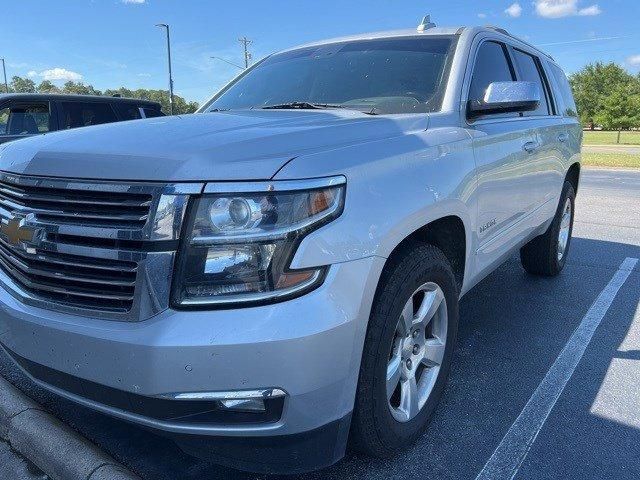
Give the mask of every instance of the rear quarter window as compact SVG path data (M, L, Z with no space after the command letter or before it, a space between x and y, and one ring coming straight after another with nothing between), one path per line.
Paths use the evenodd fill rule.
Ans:
M578 116L575 102L569 82L565 74L561 68L554 64L549 64L551 73L559 90L558 92L563 104L561 113L565 116L572 117L576 117ZM557 93L555 97L558 97Z

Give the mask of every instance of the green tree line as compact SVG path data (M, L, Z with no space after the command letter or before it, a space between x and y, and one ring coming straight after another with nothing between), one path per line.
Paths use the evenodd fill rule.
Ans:
M597 62L586 66L569 77L581 122L586 127L593 128L597 126L607 130L624 130L640 128L640 74L634 76L615 63L603 63Z
M169 114L169 94L167 90L139 89L134 90L123 87L116 89L108 89L104 91L98 90L92 86L79 82L68 81L59 87L46 79L37 85L32 79L14 76L8 86L9 92L18 93L57 93L91 95L103 95L108 96L119 95L123 97L134 98L154 101L161 104L163 112ZM182 97L174 94L174 114L181 114L194 113L198 107L198 102L189 102ZM0 87L0 93L7 93L3 83Z

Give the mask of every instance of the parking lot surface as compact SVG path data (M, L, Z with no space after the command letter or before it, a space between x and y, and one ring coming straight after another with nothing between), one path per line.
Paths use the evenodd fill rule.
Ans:
M426 435L410 450L386 462L351 454L333 468L304 476L305 480L326 479L394 479L398 478L475 479L504 440L512 440L513 425L521 415L550 370L562 363L558 358L577 327L593 317L594 308L600 316L594 334L584 342L585 349L545 416L536 410L530 419L540 425L531 441L515 436L517 442L523 440L526 456L514 462L507 455L501 459L514 464L516 479L640 479L640 263L619 273L627 258L640 258L640 171L584 170L579 192L573 242L565 270L559 277L551 279L531 277L524 272L516 255L462 299L458 344L449 384ZM75 405L37 388L3 357L0 361L0 373L145 479L254 479L266 477L233 471L185 455L169 441L144 430ZM608 304L591 306L603 295L609 299ZM609 287L615 276L620 282L614 290Z

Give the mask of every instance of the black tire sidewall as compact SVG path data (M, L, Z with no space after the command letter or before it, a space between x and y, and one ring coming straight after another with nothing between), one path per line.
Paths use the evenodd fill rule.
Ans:
M551 231L552 247L550 253L554 257L551 259L555 262L554 269L555 271L559 272L563 269L570 250L573 228L575 212L575 193L573 187L570 182L565 182L563 188L561 197L557 212L553 222ZM571 203L571 215L568 240L562 258L558 260L557 256L559 240L559 234L564 208L567 198L569 198Z
M458 291L451 269L443 254L434 247L429 247L438 251L437 261L417 265L405 276L402 262L396 271L398 275L392 274L376 301L378 305L389 305L389 308L375 309L372 315L383 315L387 318L377 318L373 321L385 321L379 340L379 351L374 361L368 360L368 367L375 369L374 382L372 386L373 398L368 400L373 402L373 413L375 417L377 434L382 445L392 454L416 440L426 428L443 392L451 363L457 334L458 310ZM389 356L399 317L406 302L418 287L428 282L435 282L442 290L446 300L448 321L447 330L447 338L444 357L435 385L429 398L419 414L409 422L399 422L391 415L386 396L386 373Z

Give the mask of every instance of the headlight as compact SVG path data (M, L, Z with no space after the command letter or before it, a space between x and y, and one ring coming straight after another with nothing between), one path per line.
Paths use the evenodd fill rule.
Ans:
M226 306L230 304L264 303L287 299L304 293L316 287L324 280L325 267L291 271L289 267L299 243L306 234L340 216L344 205L345 185L344 176L305 181L289 181L260 183L208 184L203 196L195 197L190 204L185 238L180 252L173 291L173 304L178 307Z

